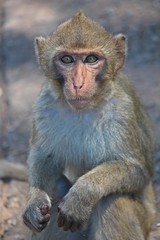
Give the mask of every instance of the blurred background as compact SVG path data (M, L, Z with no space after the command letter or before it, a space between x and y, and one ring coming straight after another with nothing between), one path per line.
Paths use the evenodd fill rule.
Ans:
M156 138L155 174L154 181L155 190L157 195L157 217L151 233L150 240L160 240L160 0L101 0L97 1L93 0L79 0L75 1L67 0L63 1L55 0L0 0L0 159L5 159L12 162L21 162L25 164L28 150L28 145L31 122L31 114L33 101L39 92L41 85L45 80L39 68L35 57L33 39L37 36L46 36L55 30L56 26L71 17L77 10L82 9L86 15L97 21L109 31L115 34L122 32L128 36L128 55L126 64L124 70L129 76L139 95L152 121L155 132ZM11 240L21 240L25 239L25 229L21 220L21 210L25 204L28 187L26 183L16 181L4 182L0 181L0 213L2 213L2 217L0 217L0 239Z

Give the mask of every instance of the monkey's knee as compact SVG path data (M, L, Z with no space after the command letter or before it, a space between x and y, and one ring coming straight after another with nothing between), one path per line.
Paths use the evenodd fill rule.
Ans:
M128 197L114 196L109 196L100 200L93 212L90 221L89 240L100 240L98 239L105 240L143 240L147 239L148 229L145 229L145 221L147 217L147 214L143 205L133 199Z

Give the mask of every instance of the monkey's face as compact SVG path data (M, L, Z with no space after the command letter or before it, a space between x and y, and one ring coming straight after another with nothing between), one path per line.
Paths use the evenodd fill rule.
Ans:
M72 108L77 109L81 109L85 108L90 105L97 91L98 82L102 80L104 74L104 70L106 67L106 59L104 54L99 51L94 51L78 50L76 51L61 51L56 54L54 58L54 66L56 70L57 75L57 79L61 84L65 100Z
M122 34L113 36L102 27L79 12L71 19L61 24L54 33L46 38L42 37L35 38L35 44L38 60L43 70L49 81L53 86L52 90L55 97L57 99L63 100L69 104L72 108L77 109L91 108L99 105L99 103L103 100L110 89L109 86L112 81L115 77L118 70L123 66L126 53L126 37Z

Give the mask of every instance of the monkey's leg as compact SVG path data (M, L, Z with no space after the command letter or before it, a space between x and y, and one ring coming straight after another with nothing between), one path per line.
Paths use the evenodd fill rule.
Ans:
M149 219L148 213L143 204L138 201L126 196L116 196L112 195L105 198L101 199L94 210L90 219L89 240L146 240L149 231L148 226L148 217Z

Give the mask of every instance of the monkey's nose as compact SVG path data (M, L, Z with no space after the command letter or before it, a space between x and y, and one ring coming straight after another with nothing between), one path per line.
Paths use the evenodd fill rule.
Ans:
M78 90L82 88L83 86L83 84L73 84L75 90Z
M82 80L77 80L79 81L74 81L73 84L74 89L77 90L81 89L83 87L84 83L84 81Z

